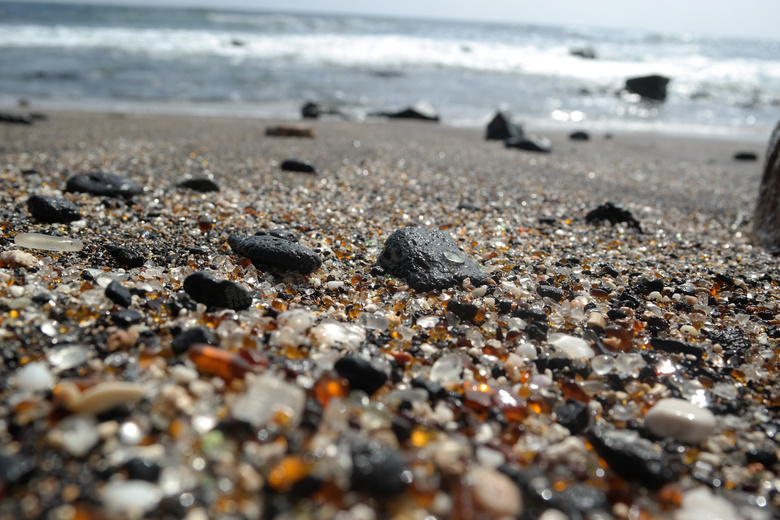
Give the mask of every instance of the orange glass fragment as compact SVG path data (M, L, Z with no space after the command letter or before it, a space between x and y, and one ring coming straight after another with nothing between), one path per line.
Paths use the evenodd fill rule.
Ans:
M306 463L299 455L292 455L286 457L276 466L271 471L268 478L268 484L277 491L283 493L289 491L293 485L309 475L311 469L311 465Z
M350 388L347 380L339 377L335 378L324 374L315 384L314 389L315 395L322 406L326 407L331 399L336 398L345 398L349 393Z
M191 360L201 372L221 377L227 381L237 378L243 378L247 372L253 371L253 366L251 365L237 353L204 344L195 344L190 347L188 351L188 355Z
M619 349L625 351L631 348L632 336L631 332L619 325L610 325L605 328L606 337L613 338L618 341ZM611 345L615 342L607 342L606 345Z

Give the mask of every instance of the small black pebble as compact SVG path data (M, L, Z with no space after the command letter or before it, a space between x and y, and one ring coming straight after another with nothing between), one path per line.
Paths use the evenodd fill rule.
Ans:
M387 498L399 495L405 491L407 486L412 480L412 473L402 453L398 450L390 448L375 440L367 441L360 441L352 446L352 459L353 469L351 479L351 490L363 492L375 497Z
M122 327L128 327L138 323L142 321L143 316L140 312L133 310L125 309L111 314L111 318L114 323Z
M557 302L561 302L564 297L564 291L559 288L553 286L547 285L539 285L536 290L537 294L543 297L549 298Z
M79 220L81 216L77 206L73 203L63 198L50 196L36 195L32 195L28 200L27 206L29 211L36 220L46 223L65 223Z
M315 167L310 162L301 160L293 159L289 159L282 161L280 166L283 171L287 171L303 173L307 173L316 174L317 172Z
M204 193L209 192L216 192L220 191L220 187L213 179L206 177L199 177L186 180L181 183L180 186L195 191Z
M347 354L336 362L334 367L337 373L348 380L352 388L365 391L369 396L373 394L384 385L388 378L388 374L375 362L371 362L359 356L351 354Z
M203 327L197 327L182 332L175 336L171 342L170 346L174 353L178 355L187 351L191 345L198 343L202 343L214 345L218 344L213 333L210 329Z
M206 272L199 271L192 274L185 279L183 285L184 291L195 301L206 305L212 308L228 308L236 310L245 310L252 304L252 295L237 283L229 280L218 280Z
M133 248L109 245L110 246L106 246L106 250L115 260L120 266L128 268L135 268L144 266L145 259L144 255L139 251Z
M753 152L738 152L733 155L734 160L741 161L756 161L758 158L757 154Z
M583 131L575 131L569 135L569 139L572 140L582 141L586 141L590 140L590 136L587 132Z
M568 429L574 435L578 435L584 432L587 428L589 424L589 415L587 405L579 401L569 399L566 403L559 406L555 409L555 414L557 418L557 422Z
M100 196L117 197L122 197L129 198L140 192L140 188L135 182L128 178L123 176L106 172L91 172L93 173L78 174L71 177L67 180L65 191L70 192L82 192Z
M132 296L129 290L122 285L118 280L114 280L105 288L105 295L114 303L128 308L132 303Z

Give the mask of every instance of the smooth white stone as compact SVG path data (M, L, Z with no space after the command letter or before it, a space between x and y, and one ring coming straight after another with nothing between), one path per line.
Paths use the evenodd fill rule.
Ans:
M323 321L309 331L309 335L315 345L325 349L337 346L345 347L350 350L354 350L359 348L360 344L365 338L365 329L359 325L341 323L333 319L329 318Z
M572 359L589 358L593 358L595 354L588 342L581 338L565 334L557 333L549 335L548 343L556 347L559 352Z
M82 250L84 246L83 242L77 239L58 237L36 233L22 233L15 236L14 241L17 246L33 249L52 251L65 251L76 252Z
M696 444L707 438L714 431L716 424L715 416L708 410L697 406L686 400L674 398L666 398L658 401L645 415L645 424L654 435L661 437L670 436L681 442Z
M150 482L139 480L128 480L124 481L112 481L107 483L101 490L101 498L106 508L112 511L130 516L135 516L139 513L146 513L155 509L162 498L162 494L160 489L157 485Z
M495 470L482 467L477 467L472 470L470 474L472 485L472 496L474 501L493 518L516 518L523 512L522 499L518 487L505 475Z
M17 250L12 250L10 251L6 251L0 254L0 262L6 266L11 267L18 267L31 268L38 265L38 259L34 256L25 252Z
M79 457L86 455L99 441L98 426L97 420L93 416L75 415L66 418L59 422L52 432L53 437L58 441L67 452L74 456Z
M56 371L64 371L80 365L84 363L88 360L90 351L87 347L77 344L71 345L63 345L55 347L48 351L46 355L48 361Z
M289 417L290 423L294 425L298 423L303 412L306 397L304 392L299 388L268 374L264 374L257 377L248 384L246 393L235 400L232 409L232 414L234 418L245 421L256 427L261 427L268 423L274 418L275 414L281 412Z
M715 495L712 491L705 487L700 487L686 492L683 496L682 501L681 508L674 513L673 520L698 520L702 519L715 520L739 520L743 518L738 512L734 505L724 498Z
M52 387L54 383L54 379L52 374L49 369L44 363L32 362L26 365L16 372L16 384L22 390L34 392L46 390Z

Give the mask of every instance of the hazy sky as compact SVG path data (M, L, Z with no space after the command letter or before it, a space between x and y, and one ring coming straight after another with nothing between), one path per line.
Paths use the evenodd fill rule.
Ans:
M668 32L683 32L703 34L768 38L780 41L780 0L589 0L467 0L396 0L377 2L362 0L86 0L98 3L114 3L130 5L206 6L217 8L231 7L281 11L305 11L321 13L345 13L513 22L634 28Z

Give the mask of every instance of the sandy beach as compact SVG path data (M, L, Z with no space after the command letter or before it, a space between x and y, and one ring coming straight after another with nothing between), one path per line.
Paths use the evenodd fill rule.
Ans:
M553 151L548 155L506 148L479 130L423 122L319 120L310 122L51 111L32 125L0 124L0 518L698 518L715 508L727 518L770 518L779 505L776 257L750 244L749 231L763 164L765 143L648 133L590 133L590 141L571 141L567 132L527 131L552 139ZM475 285L469 279L445 289L414 291L403 277L375 269L387 237L407 226L443 231L486 274L485 284ZM311 275L263 268L238 255L227 244L230 233L284 235L322 258ZM182 281L194 271L235 282L251 296L246 309L189 306ZM135 180L141 192L128 198L65 192L72 175L105 170ZM682 428L705 432L694 439L675 432L674 419L645 416L662 400L689 400L711 414ZM62 197L79 207L81 218L69 223L41 223L27 209L32 194ZM82 240L84 248L72 253L20 247L15 237L33 232ZM607 201L625 208L634 220L614 224L585 217ZM125 398L116 401L107 386L94 399L107 404L89 408L88 391L112 382L127 382ZM314 138L266 136L267 128L281 125L311 127ZM211 177L220 191L202 193L181 186L184 179ZM180 349L171 346L180 334L199 327L213 333ZM353 373L365 369L352 356L371 362L380 388L368 387ZM104 294L116 280L133 295L126 306ZM316 174L282 171L285 159L308 161ZM122 247L143 258L131 265L113 250ZM734 154L754 152L758 161L735 161ZM359 366L351 372L338 363L347 357Z

